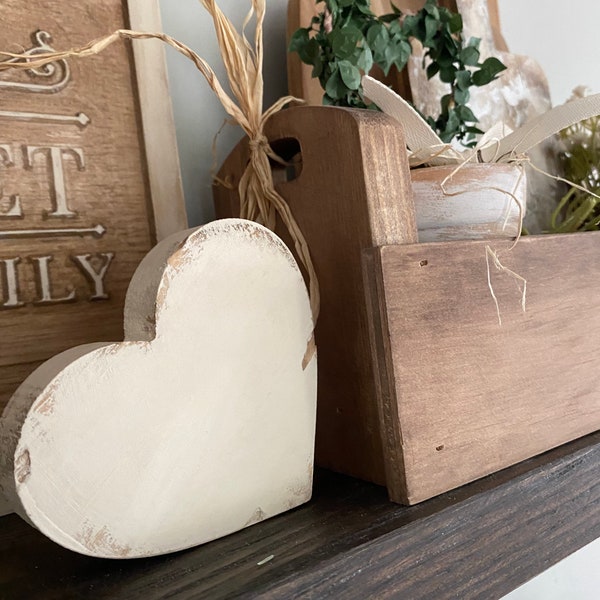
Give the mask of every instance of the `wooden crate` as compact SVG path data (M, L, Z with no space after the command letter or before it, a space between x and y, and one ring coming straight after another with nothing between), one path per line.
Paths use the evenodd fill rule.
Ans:
M284 111L269 120L267 135L277 151L288 158L301 149L301 166L277 187L290 206L310 245L322 291L322 311L316 331L319 359L319 388L316 456L321 466L387 485L392 500L412 504L458 486L600 428L600 377L594 370L596 355L594 330L600 318L600 277L596 259L600 254L600 234L528 237L508 253L507 241L460 241L417 244L411 183L400 125L384 114L325 107L301 107ZM521 296L514 280L491 267L491 278L503 321L501 327L488 283L485 246L489 243L500 252L504 264L527 279L527 311L521 311ZM236 183L248 158L247 145L242 141L223 165L220 176ZM215 189L216 211L220 217L237 213L236 192L219 187Z

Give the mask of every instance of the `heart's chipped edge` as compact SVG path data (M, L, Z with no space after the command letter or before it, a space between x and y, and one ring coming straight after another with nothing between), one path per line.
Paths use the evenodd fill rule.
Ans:
M163 240L148 253L138 267L130 283L126 297L124 312L125 336L122 342L86 344L69 349L49 359L34 371L19 387L8 403L0 418L0 499L4 500L25 520L35 527L19 500L18 488L28 478L30 466L26 450L19 449L20 432L31 410L41 411L51 410L52 383L62 371L83 357L97 350L130 342L152 341L156 334L156 317L160 309L161 297L167 294L170 276L180 268L187 243L199 237L204 241L229 229L235 230L246 235L263 237L264 241L278 249L304 282L302 273L290 250L278 236L260 224L242 219L223 219L195 228L176 233ZM82 545L80 551L84 554L90 554ZM308 292L305 288L307 307L309 303ZM315 353L309 362L317 359ZM303 363L303 370L308 366Z

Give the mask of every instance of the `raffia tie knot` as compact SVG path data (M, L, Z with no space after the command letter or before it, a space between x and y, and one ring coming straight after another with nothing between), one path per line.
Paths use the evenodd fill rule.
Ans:
M260 134L249 141L249 147L251 151L263 151L267 153L271 151L269 142L267 138L264 134Z
M313 323L317 322L320 305L319 285L307 242L287 203L275 189L271 168L271 161L286 164L271 148L263 129L268 119L291 102L303 102L293 97L282 97L263 113L263 25L267 0L253 0L244 27L255 14L256 20L254 46L250 43L243 33L238 33L217 5L215 0L200 0L213 19L221 52L234 98L230 97L223 88L209 64L189 47L163 33L140 32L123 29L93 41L84 46L60 52L48 52L21 63L22 55L0 51L0 72L7 69L37 69L56 61L98 54L119 39L160 39L191 60L206 79L231 119L240 125L249 138L250 160L239 182L238 189L240 200L240 217L256 221L274 230L279 219L288 232L299 260L307 275ZM307 366L315 354L314 338L308 340L302 367Z

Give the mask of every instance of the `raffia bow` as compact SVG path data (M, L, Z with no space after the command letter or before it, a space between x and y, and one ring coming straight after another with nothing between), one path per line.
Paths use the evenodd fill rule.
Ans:
M209 64L186 45L163 33L141 32L122 29L79 48L58 52L39 53L32 57L1 51L0 71L12 69L36 69L59 60L96 55L120 39L159 39L192 61L205 78L228 114L244 131L249 139L250 161L239 183L240 217L256 221L273 230L278 215L290 234L299 259L306 271L309 281L309 292L313 323L317 322L320 306L320 295L318 281L307 243L287 203L275 189L269 159L281 162L271 148L264 132L265 124L270 117L292 102L304 102L291 96L283 97L263 113L263 26L267 0L251 0L251 6L240 34L213 0L200 0L204 7L212 16L221 54L235 101L226 93ZM303 366L308 364L315 352L314 335L308 343ZM254 16L255 20L254 46L243 32Z

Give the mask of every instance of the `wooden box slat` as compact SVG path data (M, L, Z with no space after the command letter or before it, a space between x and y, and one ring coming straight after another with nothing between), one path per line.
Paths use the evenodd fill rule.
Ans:
M382 247L367 252L366 271L373 274L369 280L373 313L379 318L372 321L374 347L377 354L376 378L381 374L379 399L385 433L384 444L388 489L393 500L409 503L418 502L594 431L600 429L600 373L597 368L597 340L594 334L600 326L600 232L571 235L522 238L513 250L500 255L503 264L527 280L526 312L521 311L521 294L514 279L490 266L492 288L499 301L501 326L488 283L485 242L471 241Z

